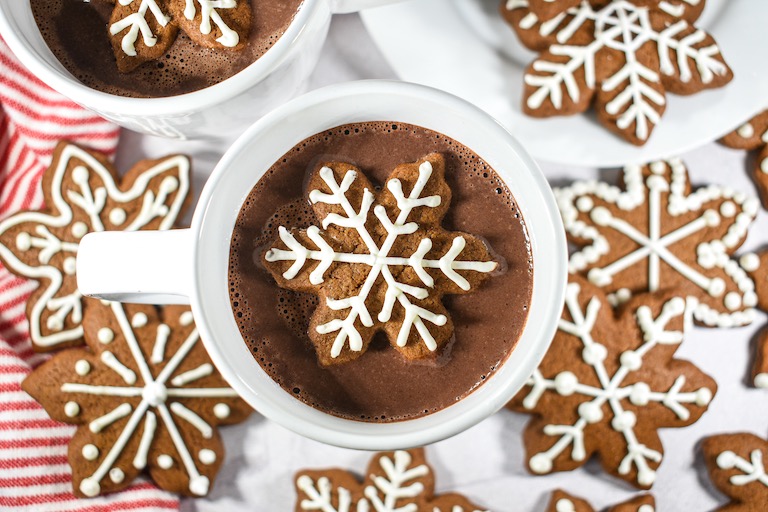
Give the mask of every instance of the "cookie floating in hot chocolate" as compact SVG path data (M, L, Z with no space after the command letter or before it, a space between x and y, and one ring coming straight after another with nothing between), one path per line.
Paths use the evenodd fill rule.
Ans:
M431 154L418 162L400 165L391 174L383 191L374 194L374 187L363 173L351 164L335 162L320 164L308 180L308 197L322 230L314 225L302 230L279 228L279 238L263 256L265 265L280 287L318 295L321 300L310 322L309 336L316 348L319 361L324 365L346 362L357 358L366 350L376 332L383 331L393 345L408 359L431 357L450 340L454 330L449 313L441 302L442 295L473 292L497 267L483 241L469 234L446 231L440 224L450 205L451 191L445 180L445 160L440 154Z

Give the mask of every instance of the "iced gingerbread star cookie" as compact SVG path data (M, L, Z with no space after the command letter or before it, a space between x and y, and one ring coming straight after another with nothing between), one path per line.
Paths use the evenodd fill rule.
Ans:
M650 488L655 481L656 471L662 460L663 448L657 432L659 428L682 427L692 424L705 412L717 388L714 381L689 362L673 358L682 339L688 321L685 300L666 291L634 298L616 315L605 294L582 278L573 276L567 288L565 305L557 333L547 354L524 388L508 405L513 410L535 415L524 433L529 469L534 475L574 469L583 465L593 456L598 456L605 471L640 488Z
M594 104L599 122L630 143L641 145L646 142L665 111L667 92L686 95L725 85L733 76L713 38L691 25L699 15L704 2L697 0L645 0L632 2L625 0L584 0L547 20L540 19L531 0L503 0L501 13L528 48L541 54L527 69L524 78L523 111L536 118L581 113Z
M314 294L321 300L309 324L309 335L322 365L348 362L362 355L376 332L383 331L393 346L409 359L434 357L453 335L453 324L441 300L444 295L473 292L498 266L483 241L469 234L444 230L440 224L450 205L451 192L444 178L445 163L441 154L430 154L419 162L399 165L391 174L383 190L378 193L362 171L351 164L336 162L321 163L311 175L307 188L309 198L319 225L303 229L279 228L279 237L263 255L263 262L280 287Z
M352 473L339 469L301 471L294 477L297 496L295 512L315 511L332 512L383 512L416 511L443 512L488 512L456 493L434 495L435 480L432 468L427 464L423 448L413 450L378 453L373 456L362 483Z
M753 118L721 139L722 144L735 149L752 150L759 150L756 154L753 165L752 174L764 207L768 208L768 109Z
M118 68L123 73L131 72L145 62L157 59L163 55L174 42L180 29L194 42L204 47L228 50L242 50L246 46L252 18L250 0L119 0L114 2L115 6L109 24L109 33Z
M739 433L713 436L703 440L702 447L710 478L715 487L731 499L731 503L717 509L723 512L764 512L768 503L768 476L764 462L768 459L768 441L748 433Z
M159 310L154 306L130 305L93 300L88 304L83 325L87 347L62 351L32 372L22 383L23 389L37 400L53 419L79 426L69 446L69 463L72 468L74 493L82 498L125 489L143 471L147 471L160 488L192 496L206 496L223 459L224 451L216 426L242 422L252 411L226 383L213 366L202 344L189 308L174 306Z
M688 301L697 322L706 326L728 327L748 324L754 320L754 308L757 301L753 282L733 255L743 242L759 208L758 200L730 188L711 185L693 191L683 162L677 159L641 166L627 166L619 186L597 181L578 182L555 192L569 240L581 249L570 257L570 273L582 275L611 295L612 303L619 304L635 294L667 289L694 300Z
M552 495L546 512L595 512L595 509L586 500L575 497L561 490L555 490ZM610 508L605 512L655 512L655 499L650 495L642 495L624 503L619 504Z
M27 310L33 347L40 352L82 344L82 324L84 299L77 289L75 270L79 242L88 232L170 229L183 213L190 200L190 163L187 157L180 155L138 162L121 180L105 155L62 141L55 149L51 165L44 173L41 184L46 207L40 211L22 211L0 222L0 260L12 273L40 282L39 286L28 300Z

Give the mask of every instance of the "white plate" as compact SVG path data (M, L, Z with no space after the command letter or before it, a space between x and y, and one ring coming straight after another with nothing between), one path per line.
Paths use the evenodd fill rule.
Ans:
M593 114L537 119L526 116L521 109L522 77L525 67L536 55L520 46L511 28L505 25L498 14L499 0L412 0L404 3L363 11L362 16L371 35L401 79L444 89L473 102L493 115L513 133L537 159L564 164L594 167L610 167L674 156L719 138L768 105L768 67L765 63L768 52L768 31L764 28L768 15L768 2L764 0L709 0L698 26L705 29L715 37L736 78L725 87L686 97L669 94L667 111L646 145L639 148L625 142L597 123Z

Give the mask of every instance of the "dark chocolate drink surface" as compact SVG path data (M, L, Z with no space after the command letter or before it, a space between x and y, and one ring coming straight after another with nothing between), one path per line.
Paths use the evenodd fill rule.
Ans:
M301 5L301 0L238 0L251 2L252 13L247 40L239 43L238 50L205 47L193 42L181 29L169 48L156 59L145 62L131 72L119 72L110 37L111 15L117 1L95 0L88 2L80 0L30 0L32 11L41 34L54 55L69 72L87 87L119 96L145 98L173 96L192 92L212 86L240 72L258 59L276 43L290 24ZM156 37L161 29L152 18L152 9L146 8L146 16L152 23L148 24ZM141 46L143 35L139 29L136 45ZM162 7L166 4L162 2L152 4ZM168 27L177 22L170 20ZM211 26L216 30L215 19Z
M318 410L349 419L380 422L408 420L429 414L454 404L482 385L511 354L525 326L533 285L533 261L525 223L510 190L487 163L467 147L439 133L424 128L395 122L374 122L345 125L323 132L297 144L271 167L252 190L241 208L232 237L229 267L231 306L241 333L257 362L285 391ZM434 357L414 360L406 357L379 331L362 354L343 364L321 364L309 335L310 321L321 299L314 295L280 287L265 266L264 254L280 239L279 227L323 229L311 205L308 179L323 165L356 167L367 178L378 197L394 169L428 159L444 162L445 181L450 189L450 204L440 224L447 231L471 234L484 240L499 267L471 293L442 296L442 302L453 326L452 338L435 351Z

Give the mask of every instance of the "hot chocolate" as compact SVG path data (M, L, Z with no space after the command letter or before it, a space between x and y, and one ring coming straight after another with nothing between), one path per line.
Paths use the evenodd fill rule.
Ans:
M241 39L230 33L230 40L238 39L237 43L218 45L201 40L193 41L185 31L191 23L181 15L172 18L173 13L184 7L183 0L165 1L152 4L161 7L169 7L160 16L169 19L165 27L158 25L151 9L145 9L149 28L156 41L152 47L157 55L137 66L122 64L118 70L120 47L132 52L132 46L122 40L129 30L127 25L110 41L110 30L114 25L113 13L116 3L105 0L82 1L78 0L30 0L31 8L40 31L46 43L56 57L69 72L88 87L112 94L130 97L165 97L193 92L216 84L240 72L263 55L283 34L301 5L301 0L251 0L250 28L237 25L237 19L229 24L249 35ZM142 30L136 28L136 41L133 47L141 52L146 41ZM210 16L211 39L219 33L216 16ZM224 34L218 40L225 41Z
M230 250L230 298L237 324L255 359L282 388L316 409L342 417L367 421L395 421L415 418L445 408L466 396L483 383L512 352L526 322L532 289L532 256L524 222L510 191L489 165L467 147L434 131L400 123L377 122L346 125L316 135L298 144L271 167L247 197L236 223ZM408 242L403 254L414 254L424 249L420 276L414 265L403 269L405 259L391 259L402 266L386 279L442 291L436 303L426 296L411 300L425 308L413 324L407 324L404 303L396 292L388 299L382 290L378 303L365 303L372 311L369 323L359 320L337 346L325 345L314 332L324 333L339 342L340 323L319 323L317 312L328 303L330 311L344 306L327 300L337 293L318 286L342 287L347 272L352 296L365 287L359 272L368 272L377 262L360 255L371 252L364 245L386 247L386 232L401 229L405 235L432 223L421 239ZM370 217L363 224L376 232L363 245L331 231L348 222L338 216L332 221L322 207L333 213L337 198L326 194L333 191L359 197L350 200L355 214L367 203L381 223ZM291 245L320 241L321 236L336 248L348 242L348 254L309 276L308 272L322 266L320 251L307 256L302 285L285 282L298 274L287 271L302 250L291 255ZM396 220L410 198L414 208L435 209L438 213L414 211L400 226ZM418 297L418 291L405 287L402 295ZM449 276L452 262L459 263L457 275ZM353 339L357 330L363 333L356 350ZM378 258L391 258L399 246L395 242L393 251ZM413 345L428 347L420 352L409 351ZM271 261L287 260L283 266L273 267ZM367 340L364 323L373 330ZM385 214L395 225L386 226ZM424 195L413 192L421 185Z

